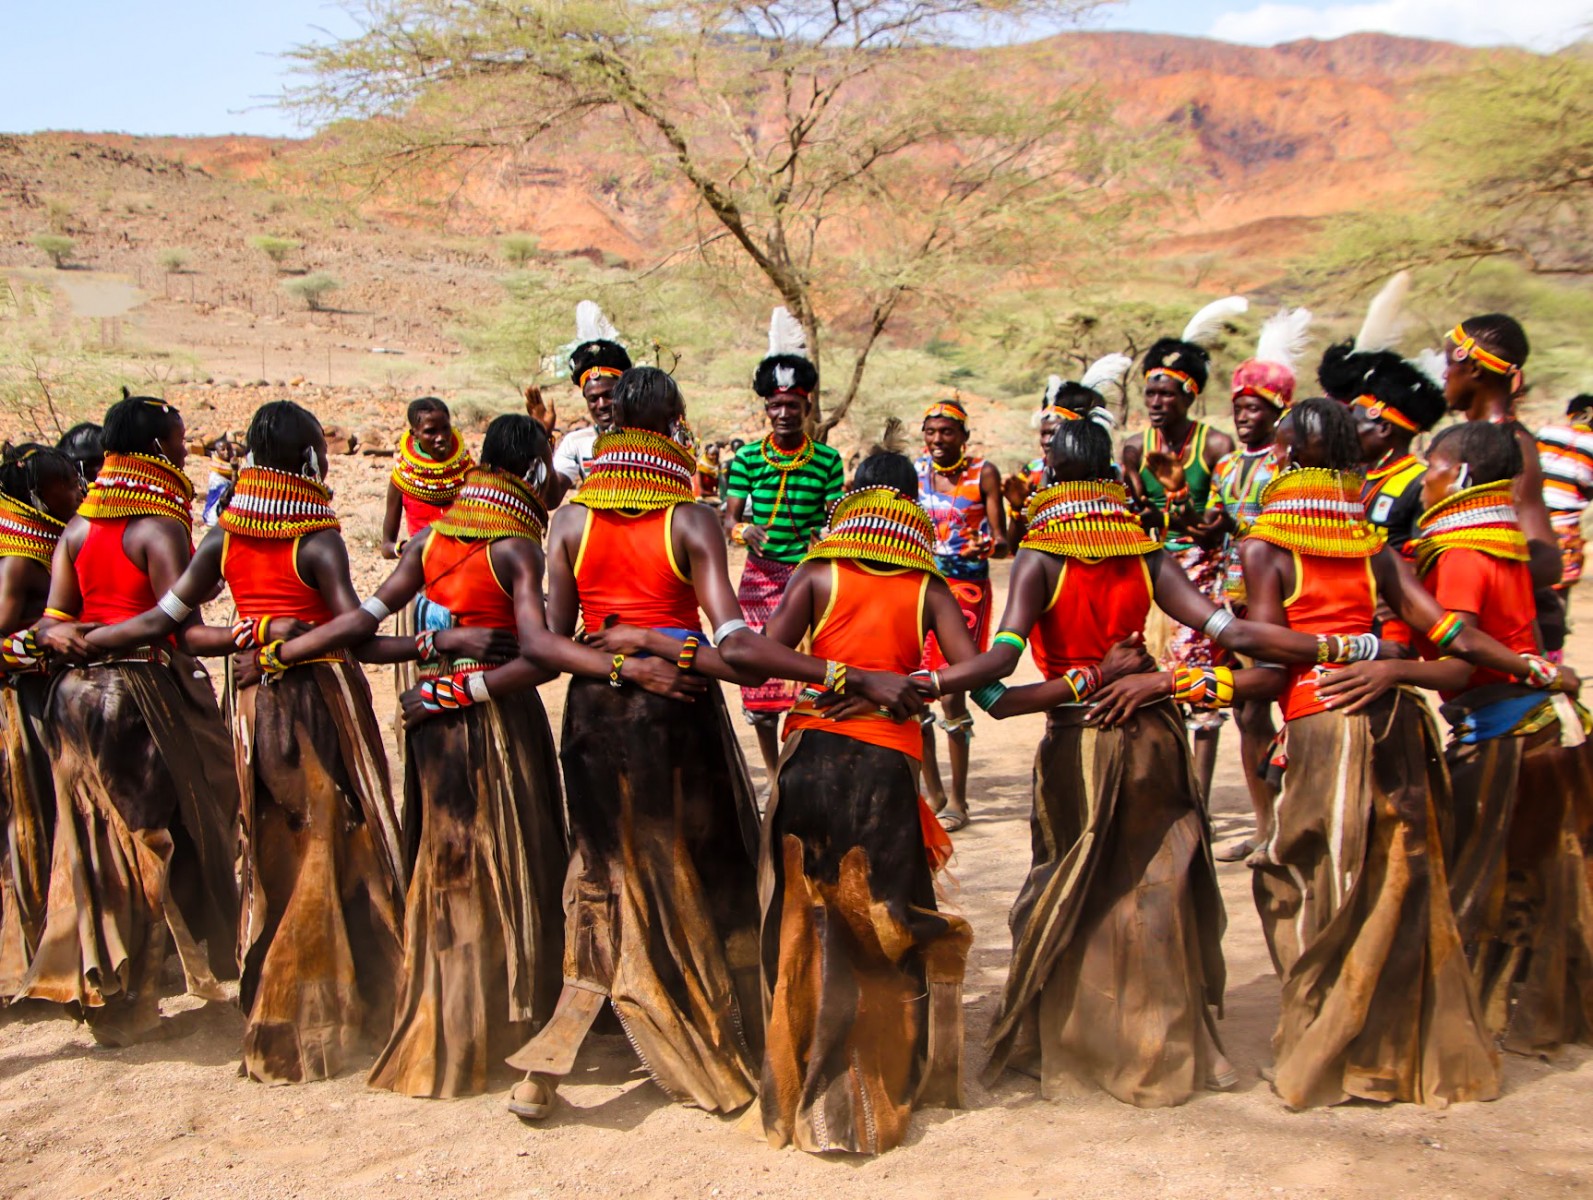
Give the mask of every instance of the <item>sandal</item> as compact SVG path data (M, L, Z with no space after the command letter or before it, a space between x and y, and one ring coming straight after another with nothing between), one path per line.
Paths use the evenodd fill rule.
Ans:
M969 822L969 816L967 812L947 809L936 814L936 820L947 833L955 833L966 827Z
M533 1075L526 1078L511 1091L507 1106L509 1111L524 1121L540 1121L546 1119L556 1106L556 1087L544 1079Z
M1257 847L1254 840L1250 838L1245 838L1225 848L1214 852L1214 858L1217 862L1228 863L1237 862L1247 858L1256 851Z

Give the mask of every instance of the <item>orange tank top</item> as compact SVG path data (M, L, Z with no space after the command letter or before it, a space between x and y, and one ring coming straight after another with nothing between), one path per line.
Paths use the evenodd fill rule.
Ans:
M632 516L616 510L586 509L585 525L575 563L574 574L584 628L597 630L611 614L621 622L645 628L698 630L700 626L695 588L676 560L672 543L672 522L674 506Z
M157 600L147 574L130 561L123 547L124 535L130 520L152 518L127 518L123 519L88 519L88 531L73 561L82 601L80 619L85 623L112 624L132 618L154 607Z
M1293 554L1296 586L1284 605L1289 628L1301 633L1356 635L1372 631L1376 608L1376 586L1369 558L1348 558ZM1327 710L1318 693L1316 684L1329 668L1295 664L1289 668L1289 687L1280 701L1285 722Z
M1063 568L1051 601L1030 633L1030 645L1033 661L1047 680L1057 678L1070 668L1097 665L1114 644L1143 629L1152 604L1152 586L1145 557L1124 555L1092 561L1070 558L1063 559Z
M447 507L435 505L400 491L400 501L409 537L413 538L426 529L443 515Z
M422 552L426 599L446 609L460 626L512 630L516 628L512 594L498 579L491 561L492 541L480 540L466 541L443 534L433 529Z
M297 566L297 554L301 539L262 538L227 532L224 541L221 571L231 590L234 604L240 617L253 620L266 616L292 618L312 624L322 624L336 616L319 591L303 581Z
M1478 628L1521 656L1541 652L1535 621L1536 608L1529 568L1526 563L1503 560L1474 549L1461 547L1448 550L1438 556L1422 582L1445 610L1474 613ZM1480 666L1471 675L1466 689L1514 681L1514 677ZM1420 647L1424 657L1433 658L1440 653L1423 638ZM1443 700L1453 700L1459 693L1442 693Z
M837 660L851 667L908 674L919 668L923 652L924 604L930 575L917 569L876 570L851 562L830 560L830 599L814 630L812 653L817 657ZM801 701L786 718L784 737L802 729L818 729L909 754L916 760L922 757L922 732L917 720L897 722L880 713L839 721L827 720L811 702Z

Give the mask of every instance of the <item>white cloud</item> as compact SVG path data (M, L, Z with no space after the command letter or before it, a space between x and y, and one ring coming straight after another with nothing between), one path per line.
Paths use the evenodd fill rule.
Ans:
M1223 12L1213 22L1209 35L1227 41L1266 45L1306 38L1329 39L1355 32L1372 31L1480 45L1519 44L1542 50L1557 49L1586 34L1593 21L1593 5L1587 0L1526 0L1511 6L1492 0L1376 0L1366 3L1332 4L1318 7L1296 4L1263 3L1248 9Z

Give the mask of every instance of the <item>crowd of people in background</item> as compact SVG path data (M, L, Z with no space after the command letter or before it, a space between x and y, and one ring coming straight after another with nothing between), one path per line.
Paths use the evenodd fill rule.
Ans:
M1593 726L1563 652L1593 479L1593 396L1572 399L1564 421L1532 434L1517 418L1530 347L1520 323L1501 313L1461 320L1428 359L1396 351L1402 276L1377 298L1356 338L1327 348L1311 389L1302 369L1312 314L1288 308L1265 320L1254 355L1219 376L1208 348L1247 302L1217 300L1140 356L1106 355L1073 380L1052 377L1032 418L1041 454L1004 480L955 394L923 410L919 456L876 445L848 465L812 428L819 377L797 322L780 308L751 382L769 425L756 440L698 445L672 375L635 362L597 304L582 302L568 364L590 422L561 435L544 409L497 417L474 450L433 396L409 404L379 538L392 572L370 597L355 591L319 419L291 400L266 403L212 471L197 529L183 415L162 398L128 395L54 445L9 446L0 473L0 998L51 1004L117 1047L155 1035L169 957L190 995L243 1008L242 1068L251 1080L289 1085L334 1076L371 1051L370 1086L430 1099L482 1093L504 1060L523 1074L507 1104L525 1122L546 1120L591 1031L616 1021L654 1082L676 1101L726 1115L756 1104L771 1145L874 1154L901 1144L916 1106L963 1104L963 973L975 932L936 887L978 797L974 715L1046 714L1033 772L1032 863L1011 908L1011 964L987 1040L986 1079L1017 1070L1050 1098L1093 1087L1135 1106L1175 1105L1238 1080L1222 1040L1225 915L1216 862L1245 862L1282 998L1266 1079L1295 1110L1354 1099L1439 1105L1499 1095L1501 1051L1540 1054L1593 1038ZM1255 827L1214 848L1210 807L1219 736L1231 713ZM364 665L392 664L399 691L401 770L391 772ZM721 685L737 687L769 781L760 804ZM1137 369L1149 427L1119 442L1109 402ZM564 676L568 687L557 739L536 690ZM1232 401L1232 436L1196 416L1213 390ZM1012 557L1004 612L995 613L991 560ZM1027 651L1042 681L1006 685ZM221 596L230 615L211 624L199 610ZM1447 742L1423 693L1440 698Z

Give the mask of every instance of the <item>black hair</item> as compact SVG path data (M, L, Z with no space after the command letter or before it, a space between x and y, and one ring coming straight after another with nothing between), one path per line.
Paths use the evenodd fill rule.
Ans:
M1531 349L1523 327L1513 318L1503 313L1489 313L1467 319L1461 323L1462 330L1486 349L1517 367L1524 367Z
M1060 385L1054 397L1043 393L1040 405L1041 410L1050 406L1061 407L1080 414L1088 414L1091 409L1104 405L1104 399L1099 392L1076 381L1068 380Z
M1323 397L1313 397L1295 403L1289 410L1297 448L1313 447L1317 452L1321 466L1331 470L1360 472L1362 465L1362 453L1353 418L1345 405Z
M313 413L293 401L281 400L262 405L253 416L246 437L248 450L257 466L298 473L308 462L307 455L321 431L320 423Z
M406 417L407 424L413 429L426 412L437 412L451 421L450 410L444 401L434 396L424 396L410 402L407 408Z
M758 365L754 373L753 388L755 394L766 400L782 390L798 389L811 394L818 386L819 375L816 366L804 356L791 354L778 354L766 357ZM776 374L782 367L791 371L792 381L788 389L781 389Z
M580 387L582 375L594 367L604 367L616 369L622 372L630 370L633 365L627 350L616 342L604 338L582 343L570 354L571 382Z
M1583 393L1573 397L1566 405L1566 415L1571 416L1593 408L1593 394Z
M9 447L0 463L0 493L31 506L38 487L54 478L76 477L78 473L74 462L59 450L39 443L28 442Z
M874 449L858 464L851 483L852 488L875 487L888 487L905 496L916 500L919 493L918 475L911 459L902 454L890 450Z
M1483 421L1471 421L1449 427L1436 436L1429 447L1429 457L1443 446L1449 446L1449 453L1470 468L1470 486L1477 486L1513 479L1524 470L1524 459L1517 437L1508 428Z
M86 460L103 458L102 429L100 425L88 422L82 422L71 427L58 441L56 448L64 453L69 459L79 462Z
M666 372L656 367L643 366L628 369L619 378L611 400L616 426L646 429L661 434L667 434L673 422L684 411L684 402L675 380Z
M1393 407L1416 423L1422 432L1428 431L1442 419L1448 410L1443 390L1415 365L1394 355L1392 362L1381 362L1371 370L1358 393L1372 396L1375 400Z
M1174 338L1164 337L1153 344L1147 351L1143 360L1143 373L1147 374L1158 367L1182 372L1190 376L1198 392L1204 392L1208 380L1210 357L1207 351L1201 346Z
M1391 369L1405 361L1394 351L1356 352L1352 341L1344 341L1331 346L1325 351L1317 371L1317 378L1326 396L1343 403L1350 403L1366 392L1366 384L1371 375L1377 371Z
M490 423L485 433L480 459L482 466L495 468L523 478L530 472L534 463L543 458L547 451L548 437L546 430L539 422L526 415L512 413L499 416Z
M1052 479L1057 482L1069 482L1115 479L1111 434L1095 420L1062 421L1052 436L1047 451L1047 459Z
M163 439L170 433L173 422L181 419L178 411L161 399L130 395L125 388L123 398L108 409L105 415L101 438L103 450L108 453L150 453L151 443Z

